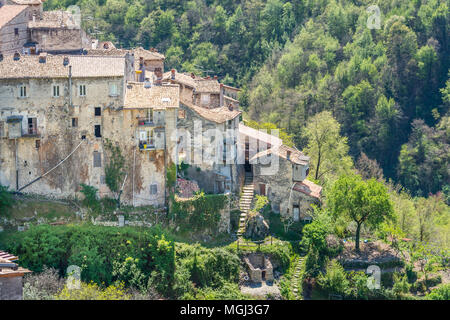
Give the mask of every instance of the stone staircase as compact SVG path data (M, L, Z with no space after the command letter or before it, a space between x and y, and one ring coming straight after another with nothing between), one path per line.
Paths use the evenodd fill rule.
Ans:
M254 195L253 174L246 172L242 195L240 201L240 207L241 213L239 222L239 226L237 234L239 238L245 231L245 221L248 213L251 207Z
M296 299L299 300L298 292L299 278L300 274L304 259L304 257L299 257L298 259L297 257L296 265L293 278L292 289L294 290L292 290Z

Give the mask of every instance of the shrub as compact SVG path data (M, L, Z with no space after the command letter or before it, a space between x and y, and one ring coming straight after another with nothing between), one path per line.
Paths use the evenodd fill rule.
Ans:
M344 296L348 293L349 289L349 282L347 279L346 274L343 268L336 260L331 260L327 265L325 274L321 274L318 279L318 283L321 288L332 294L339 294Z
M60 293L55 296L55 300L130 300L131 296L126 293L123 283L120 283L116 285L112 285L105 288L104 289L100 287L95 283L87 283L81 282L81 289L69 289L66 285Z
M0 185L0 212L2 213L6 212L6 209L11 207L14 203L14 199L8 189L8 187Z
M29 274L24 277L23 294L23 300L53 300L55 296L63 289L64 285L64 281L59 275L56 269L52 268L44 268L41 273L33 273Z
M447 284L440 285L439 287L431 291L426 297L426 299L433 300L450 300L450 284L447 283Z

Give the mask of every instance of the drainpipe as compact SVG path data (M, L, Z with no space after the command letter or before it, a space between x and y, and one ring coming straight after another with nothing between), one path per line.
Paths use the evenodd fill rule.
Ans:
M17 137L15 140L15 159L16 177L16 191L20 190L19 189L19 175L18 158L18 148Z
M69 106L72 107L72 66L69 66Z

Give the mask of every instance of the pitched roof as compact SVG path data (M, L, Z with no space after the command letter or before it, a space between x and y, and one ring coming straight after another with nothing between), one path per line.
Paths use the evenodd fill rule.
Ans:
M120 77L125 75L125 59L120 57L114 57L78 56L66 56L69 60L69 65L63 66L64 55L47 55L45 63L39 63L39 56L23 55L17 61L13 59L13 55L7 55L0 63L0 79L42 78L68 78L69 66L72 66L72 77L77 78L102 77Z
M179 86L174 84L155 86L154 85L146 89L143 82L128 82L126 87L125 96L124 109L132 109L151 108L158 109L175 108L179 107Z
M63 28L80 29L80 25L77 24L75 19L73 15L69 12L61 10L56 10L52 11L43 11L41 15L41 19L37 19L34 21L28 21L28 28L33 29L37 29L41 28L48 29Z
M175 70L175 79L171 79L171 71L164 73L163 80L168 80L188 86L194 89L196 93L220 93L220 84L217 80L213 79L206 79L199 77L189 75L184 73L180 73Z
M5 5L1 7L0 8L0 29L4 26L18 15L27 8L27 6L21 5Z
M218 123L222 123L226 121L231 120L235 118L241 114L241 111L235 109L231 110L227 107L223 106L224 107L214 108L210 109L201 107L195 105L191 102L185 99L181 98L180 102L184 105L189 108L195 112L204 119L212 121Z
M306 179L301 182L298 182L294 185L293 190L300 192L301 192L315 198L320 199L321 195L322 187Z
M124 56L128 53L130 54L134 54L135 58L135 62L138 62L140 57L142 57L146 60L163 60L166 58L160 53L151 51L144 49L141 47L133 49L118 49L114 47L110 47L109 49L98 48L94 49L87 49L88 55L109 56Z
M0 259L4 259L10 261L14 261L18 260L18 257L10 254L8 252L2 251L0 249Z
M36 5L41 4L44 2L40 0L10 0L13 2L19 5Z
M282 141L281 139L262 130L251 128L253 127L246 126L240 122L239 127L239 132L241 136L241 141L244 142L245 140L245 136L247 136L256 140L261 141L262 141L273 146L280 146L282 145Z
M6 252L2 251L0 251L0 264L3 264L0 268L0 277L9 277L22 276L26 273L30 273L31 271L27 269L20 267L15 263L13 262L18 260L18 258Z
M145 61L146 60L164 60L165 58L165 56L164 55L160 53L155 51L147 50L141 47L137 47L139 48L132 49L133 54L134 52L135 57L143 57Z

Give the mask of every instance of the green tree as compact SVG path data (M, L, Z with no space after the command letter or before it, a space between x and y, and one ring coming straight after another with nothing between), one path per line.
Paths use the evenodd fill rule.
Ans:
M311 118L304 131L308 144L304 151L307 155L311 157L311 168L316 180L323 179L324 175L332 173L335 174L346 172L352 167L352 161L348 154L347 138L340 136L340 125L333 117L329 111L324 111Z
M393 218L393 207L386 188L383 184L373 179L365 181L358 175L352 174L341 176L334 184L329 193L327 198L327 202L333 215L337 218L340 217L345 217L348 221L352 221L356 223L355 248L358 253L360 249L359 245L361 226L364 224L374 228L378 227L385 221Z
M14 200L11 193L9 192L8 187L0 185L0 211L2 214L3 215L6 211L9 208L13 205L14 201Z

